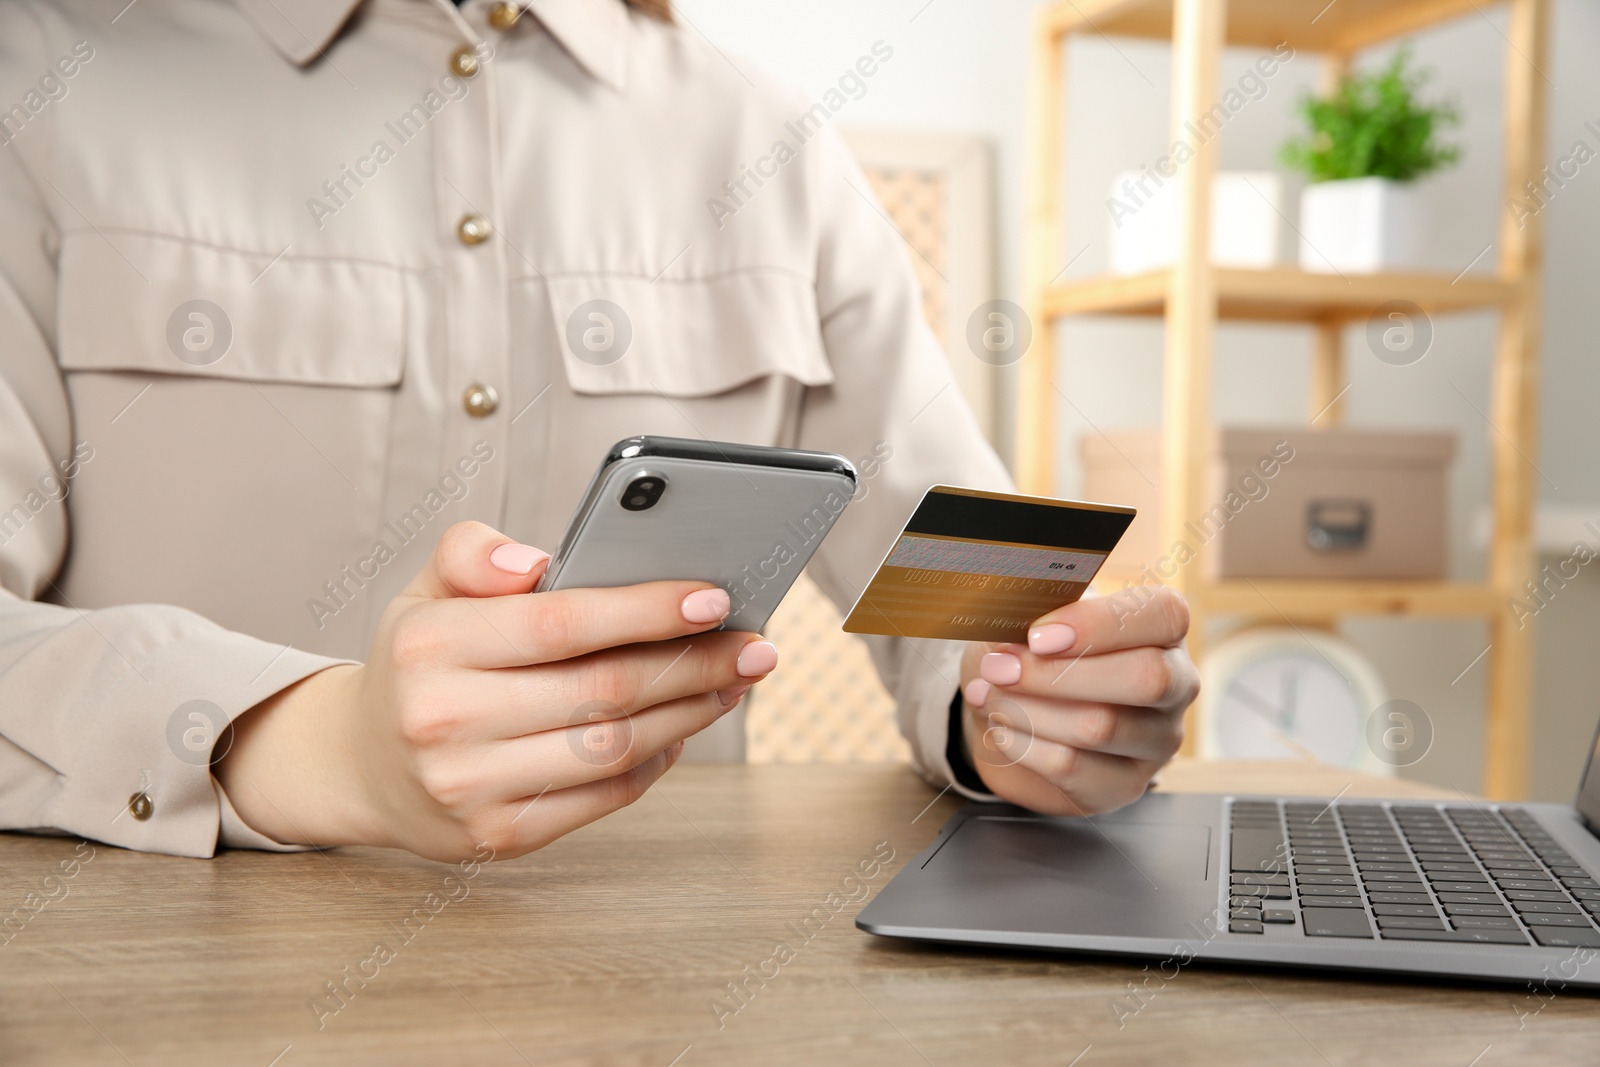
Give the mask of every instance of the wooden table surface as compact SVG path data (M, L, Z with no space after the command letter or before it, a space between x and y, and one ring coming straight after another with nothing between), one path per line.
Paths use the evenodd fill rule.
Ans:
M871 937L852 926L861 901L930 840L956 805L896 766L682 766L633 807L529 857L463 871L391 851L359 849L285 855L233 851L208 862L141 854L66 840L0 834L0 918L9 912L0 947L0 1064L170 1065L451 1064L589 1064L694 1067L711 1064L937 1065L998 1064L1440 1065L1450 1067L1600 1061L1600 998L1586 995L1190 966L1165 983L1139 961L932 948ZM1170 768L1166 789L1429 796L1427 789L1299 764L1209 764ZM798 924L820 904L832 917L807 939ZM877 877L847 882L862 866L893 851ZM1151 990L1133 1015L1130 986ZM344 1000L329 997L325 983L344 981ZM78 856L75 876L63 878L60 862ZM743 1002L728 995L730 981L750 989ZM791 957L771 964L780 941Z

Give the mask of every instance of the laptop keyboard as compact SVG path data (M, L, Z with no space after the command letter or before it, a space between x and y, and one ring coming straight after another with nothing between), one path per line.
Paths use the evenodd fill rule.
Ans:
M1298 927L1304 936L1393 940L1600 948L1600 884L1523 809L1391 804L1236 800L1231 803L1229 932L1262 935L1269 926Z

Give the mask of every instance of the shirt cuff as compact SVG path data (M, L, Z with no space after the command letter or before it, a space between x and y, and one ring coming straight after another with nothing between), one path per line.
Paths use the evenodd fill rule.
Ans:
M946 756L951 772L952 781L967 794L981 794L986 797L991 797L973 763L966 745L962 719L964 712L964 697L959 689L950 702Z

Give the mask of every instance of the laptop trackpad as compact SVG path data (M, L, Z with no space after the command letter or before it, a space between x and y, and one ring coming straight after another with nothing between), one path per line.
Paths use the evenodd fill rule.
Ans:
M1188 924L1215 911L1214 891L1207 881L1210 828L1202 823L1175 823L989 816L969 818L928 862L925 872L939 888L940 907L963 911L959 925L974 929L1141 936L1194 936Z

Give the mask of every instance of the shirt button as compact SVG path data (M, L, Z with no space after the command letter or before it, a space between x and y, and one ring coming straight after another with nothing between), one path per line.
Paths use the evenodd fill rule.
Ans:
M465 390L463 396L463 407L468 414L476 418L488 417L498 409L498 392L491 386L475 383Z
M462 244L470 246L478 245L488 240L492 232L492 227L486 218L477 214L468 214L463 217L458 224L457 233Z
M491 27L500 31L505 31L511 29L521 17L522 9L520 4L502 1L493 4L488 14L488 22Z
M477 74L480 68L479 61L472 46L468 45L463 45L452 53L450 60L450 70L462 78L472 78Z
M132 795L128 802L128 810L137 821L146 821L153 815L153 801L147 792L139 792Z

